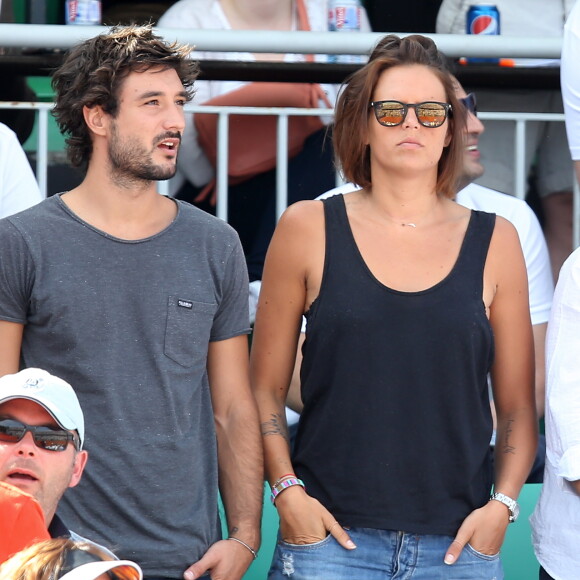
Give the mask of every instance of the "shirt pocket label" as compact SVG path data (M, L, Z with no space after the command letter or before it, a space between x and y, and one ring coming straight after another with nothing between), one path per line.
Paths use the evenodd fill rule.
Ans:
M217 304L194 301L185 297L177 296L168 296L167 322L165 334L164 352L166 356L181 366L189 368L200 362L205 367L205 362L214 316L217 310Z

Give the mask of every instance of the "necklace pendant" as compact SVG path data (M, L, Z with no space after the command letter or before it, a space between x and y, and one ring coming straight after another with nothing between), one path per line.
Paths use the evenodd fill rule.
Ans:
M400 224L404 227L406 226L415 228L417 227L415 223L404 223Z

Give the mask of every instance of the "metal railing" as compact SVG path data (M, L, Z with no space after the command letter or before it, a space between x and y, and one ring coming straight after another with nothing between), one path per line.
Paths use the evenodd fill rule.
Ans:
M257 115L277 115L277 143L276 216L279 217L287 206L288 140L288 121L290 116L321 115L333 115L333 109L264 108L260 107L221 107L187 104L185 110L190 113L214 113L218 115L218 147L216 175L217 183L217 197L216 216L228 221L227 169L228 165L228 126L229 118L232 114ZM527 183L525 155L526 123L535 121L564 122L564 114L544 113L478 112L481 121L492 120L514 123L515 138L514 153L515 165L514 170L515 196L525 199ZM38 128L36 150L36 176L42 193L46 196L49 157L48 144L48 127L49 117L53 104L41 102L31 103L16 103L0 102L0 109L13 108L37 110L38 120ZM575 176L572 176L574 187L573 242L575 247L580 246L580 193ZM160 182L159 191L166 194L168 190L166 182Z
M168 40L175 40L195 46L198 51L217 52L283 53L320 54L365 54L388 32L349 34L347 43L344 35L333 32L294 31L290 32L182 29L168 28L157 28L156 32ZM562 37L523 37L443 34L424 34L436 41L437 47L449 57L479 57L540 58L557 59L561 57ZM80 26L17 24L0 24L0 45L6 47L53 49L65 49L107 30L105 26ZM409 33L396 33L403 37Z

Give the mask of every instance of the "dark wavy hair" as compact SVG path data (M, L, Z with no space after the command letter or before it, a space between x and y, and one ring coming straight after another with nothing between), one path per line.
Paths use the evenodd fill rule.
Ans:
M189 101L193 96L193 84L198 74L198 64L189 58L193 47L176 43L169 44L161 37L154 34L151 25L141 26L117 26L72 48L61 66L53 73L52 86L56 94L56 103L53 114L61 131L66 137L69 160L73 166L85 169L92 154L92 139L84 120L83 107L101 106L105 112L114 117L118 111L118 96L123 82L131 72L143 72L155 68L175 70L185 89Z
M372 52L366 65L351 75L342 86L336 107L333 140L336 162L346 179L364 188L372 188L370 160L370 148L366 141L370 111L369 106L381 74L392 67L408 65L423 65L433 72L443 85L447 101L452 107L452 113L448 119L451 142L444 150L438 164L437 192L452 198L455 194L455 187L462 167L463 132L466 121L465 111L456 98L453 83L445 56L439 52L433 40L421 35L412 35L402 38L395 35L387 35L380 40Z

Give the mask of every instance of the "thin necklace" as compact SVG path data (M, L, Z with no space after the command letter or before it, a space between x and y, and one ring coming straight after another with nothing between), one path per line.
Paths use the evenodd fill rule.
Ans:
M414 222L403 222L390 216L385 213L383 215L389 220L393 223L402 227L413 228L417 228L417 222L413 221ZM433 211L433 208L431 208L422 215L418 217L421 222L427 215Z

